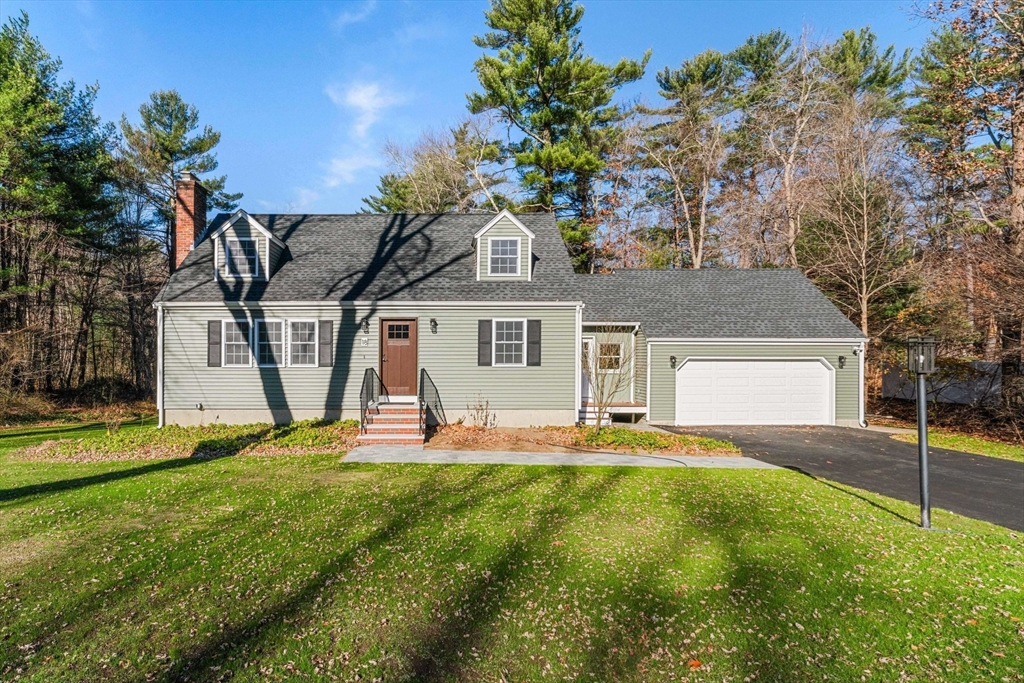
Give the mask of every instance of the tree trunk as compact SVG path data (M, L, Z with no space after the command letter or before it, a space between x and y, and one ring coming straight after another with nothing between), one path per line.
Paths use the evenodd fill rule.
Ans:
M1012 160L1011 179L1010 214L1008 241L1012 252L1017 256L1024 255L1024 66L1018 72L1018 81L1016 85L1011 122L1011 156Z

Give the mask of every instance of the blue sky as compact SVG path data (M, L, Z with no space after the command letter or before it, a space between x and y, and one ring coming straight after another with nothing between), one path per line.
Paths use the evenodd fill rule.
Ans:
M64 78L100 85L97 111L105 120L136 119L138 107L153 90L174 88L199 109L202 122L222 132L219 173L228 174L228 190L245 192L241 206L252 212L283 211L337 213L356 212L384 169L381 148L387 140L410 143L422 130L448 127L465 115L465 94L477 86L471 65L481 52L470 39L484 30L485 1L225 2L75 2L3 0L2 16L28 10L32 31L64 65ZM780 28L797 35L807 28L817 38L835 37L845 29L871 25L884 44L917 48L931 28L909 14L906 2L846 1L621 2L589 0L581 34L588 51L603 62L639 56L648 48L654 50L646 78L622 91L623 98L656 98L655 72L711 47L728 51L753 33Z

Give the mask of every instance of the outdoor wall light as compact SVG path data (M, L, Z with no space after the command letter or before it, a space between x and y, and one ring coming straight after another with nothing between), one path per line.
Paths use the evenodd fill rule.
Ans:
M838 364L840 369L844 368L845 366L846 361L846 357L842 355L838 357Z
M677 360L676 356L672 355L669 360L670 360L670 366L671 368L675 368L677 364Z
M436 334L438 325L436 318L431 318L429 322L430 330L432 334Z
M364 318L362 322L362 330L364 334L368 334L369 332L369 322L368 318Z

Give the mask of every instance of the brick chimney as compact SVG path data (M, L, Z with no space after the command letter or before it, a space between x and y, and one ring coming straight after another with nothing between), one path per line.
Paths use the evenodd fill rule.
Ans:
M171 272L177 270L190 252L196 240L206 227L206 213L207 191L200 183L196 175L189 171L183 171L176 184L174 229L171 236L170 259Z

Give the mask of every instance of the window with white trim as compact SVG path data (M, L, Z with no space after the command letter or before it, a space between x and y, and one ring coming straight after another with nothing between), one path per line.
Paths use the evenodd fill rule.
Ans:
M519 261L520 257L520 238L489 238L489 275L520 275Z
M222 365L226 367L251 367L250 342L249 336L250 332L249 323L245 321L223 321L223 360Z
M317 321L289 321L289 365L294 366L317 366Z
M525 366L525 336L526 320L493 320L493 366Z
M283 321L263 320L256 320L256 341L257 361L259 366L275 366L283 364L284 354L284 325Z
M599 343L598 368L604 371L620 371L622 363L622 343L615 342L615 343Z
M253 239L225 239L225 270L228 275L257 276L259 264L257 242Z

